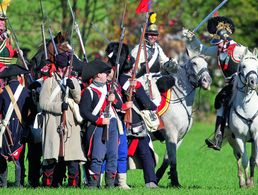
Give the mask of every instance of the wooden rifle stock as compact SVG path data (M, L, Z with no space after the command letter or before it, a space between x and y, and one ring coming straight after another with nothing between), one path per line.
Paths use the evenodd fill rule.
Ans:
M138 70L138 66L140 58L141 50L142 47L141 47L143 43L146 30L148 21L149 14L147 11L146 15L145 22L140 39L140 41L137 54L136 59L135 65L132 71L132 76L131 81L134 81L136 77L136 71ZM124 117L124 121L126 122L127 129L128 128L131 126L132 122L132 108L131 108L127 110ZM128 101L132 101L132 97L134 89L135 86L131 85L130 84L129 91Z
M65 142L64 138L66 123L66 111L63 111L61 118L61 122L59 126L58 125L58 130L57 130L59 134L60 138L59 153L59 157L64 157L65 150L64 147L64 140ZM65 77L65 75L68 69L69 73L68 71L68 78L70 78L71 70L72 72L73 62L73 50L72 53L70 63L70 71L68 66L67 69L65 72L63 77ZM64 102L67 103L67 101L69 94L69 88L70 87L66 86L65 96L64 98Z
M64 136L66 119L65 110L62 115L61 120L62 121L60 125L59 125L57 130L59 134L60 139L59 152L59 156L60 158L64 157Z

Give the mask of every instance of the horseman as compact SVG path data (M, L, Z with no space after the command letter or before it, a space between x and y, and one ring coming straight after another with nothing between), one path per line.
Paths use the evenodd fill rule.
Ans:
M246 48L233 40L230 36L234 33L235 29L234 23L230 18L222 16L217 16L208 20L207 28L208 32L212 35L211 46L210 47L203 45L193 32L186 30L183 31L183 35L187 38L187 41L191 48L191 49L196 50L202 54L213 57L217 58L218 62L218 66L222 73L225 79L225 85L216 97L215 102L215 108L217 111L217 117L215 127L214 137L211 139L206 139L205 142L207 146L216 150L220 150L222 144L224 129L226 122L226 111L228 110L228 106L232 93L232 89L234 78L237 72L238 66L242 56L246 49Z
M140 57L139 66L137 73L137 78L142 76L142 75L146 74L146 60L147 62L148 60L148 65L151 73L156 73L160 71L163 66L167 67L171 67L171 69L177 70L177 63L173 58L169 59L165 54L163 50L159 44L157 42L159 33L158 31L158 27L155 23L156 19L155 20L156 15L153 11L150 15L148 24L145 35L146 46L147 56L147 61L145 58L144 52L145 48L143 45ZM131 55L136 59L137 54L139 46L140 45L136 45L134 49L131 51Z
M158 39L159 32L158 31L158 26L155 24L156 20L156 12L151 12L148 21L148 25L145 34L145 38L144 42L145 42L142 47L141 52L139 63L139 67L137 71L136 77L138 78L145 75L150 82L151 78L151 76L145 73L157 73L161 71L162 71L162 75L168 75L168 74L164 69L170 70L170 72L176 72L178 68L178 64L176 60L172 58L168 58L159 44L157 43ZM166 90L171 88L171 82L173 85L174 81L174 79L171 75L170 77L165 77L165 83L167 83ZM135 46L135 47L131 52L132 57L136 58L139 46L139 44ZM158 95L159 97L159 92L154 90L157 88L153 85L151 89L152 89L154 96ZM157 106L160 102L155 103ZM155 85L155 82L150 84ZM146 71L149 69L149 72Z

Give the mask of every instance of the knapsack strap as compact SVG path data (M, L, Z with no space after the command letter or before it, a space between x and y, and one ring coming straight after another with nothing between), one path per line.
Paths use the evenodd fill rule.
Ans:
M17 104L17 102L14 97L14 95L9 85L8 85L5 87L8 94L10 98L13 105L13 107L18 118L20 122L21 124L22 122L22 116L19 108ZM22 86L19 85L17 89Z

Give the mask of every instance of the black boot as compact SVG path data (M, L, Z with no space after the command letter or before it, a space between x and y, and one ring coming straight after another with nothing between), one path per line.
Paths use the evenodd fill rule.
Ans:
M106 172L105 175L105 184L106 188L110 188L114 187L115 177L116 177L116 173Z
M88 187L91 188L97 188L98 186L98 184L100 176L99 174L90 174L88 181Z
M217 116L215 129L214 136L212 139L207 138L206 140L205 138L205 142L208 147L219 151L221 149L223 138L224 129L225 125L225 121L223 117L219 116Z

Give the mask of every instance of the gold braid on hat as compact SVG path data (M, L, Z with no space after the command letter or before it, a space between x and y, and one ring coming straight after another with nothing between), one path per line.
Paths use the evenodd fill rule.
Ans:
M219 22L217 26L216 27L217 29L216 33L223 29L227 30L231 35L232 33L232 29L231 31L230 24L229 23Z

